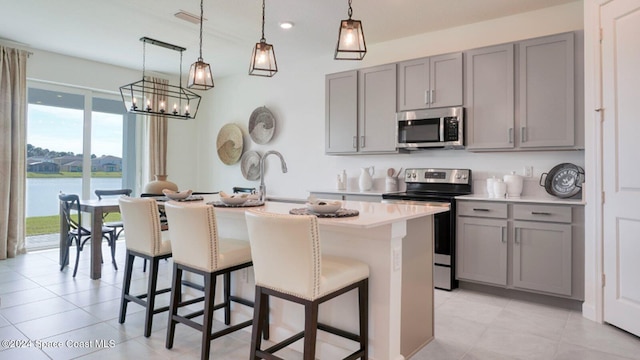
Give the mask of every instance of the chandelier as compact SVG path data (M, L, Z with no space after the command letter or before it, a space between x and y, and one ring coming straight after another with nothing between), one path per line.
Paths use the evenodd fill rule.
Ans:
M214 87L212 71L210 65L203 61L202 52L203 15L203 0L201 0L200 9L200 26L199 45L200 55L196 62L191 65L188 78L187 87L199 90L207 90Z
M120 91L125 108L130 113L134 113L140 115L150 115L181 119L191 119L195 118L198 110L201 97L195 93L182 87L182 54L187 48L174 45L164 42L146 37L139 38L143 43L143 72L142 80L121 86ZM147 43L180 52L180 59L179 86L159 83L149 79L145 75L146 45Z

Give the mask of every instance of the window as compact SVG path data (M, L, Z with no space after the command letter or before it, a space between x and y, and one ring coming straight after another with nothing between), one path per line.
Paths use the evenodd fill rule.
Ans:
M105 189L134 188L135 180L135 124L128 116L118 96L79 89L30 82L28 92L26 213L27 221L27 249L53 247L58 245L57 236L33 237L34 235L55 234L59 233L59 207L58 196L59 192L79 194L81 198L95 198L94 189Z

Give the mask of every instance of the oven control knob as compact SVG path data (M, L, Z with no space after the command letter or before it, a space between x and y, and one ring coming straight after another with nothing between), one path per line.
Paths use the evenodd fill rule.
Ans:
M462 177L461 176L460 174L456 174L455 178L458 180Z
M462 175L462 179L465 180L467 180L467 175Z

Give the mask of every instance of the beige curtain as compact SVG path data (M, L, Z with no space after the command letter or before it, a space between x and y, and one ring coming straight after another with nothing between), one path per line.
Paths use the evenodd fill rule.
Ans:
M149 152L148 150L149 180L154 180L155 175L166 175L167 136L168 127L167 118L163 116L149 116L148 137ZM153 82L154 86L154 95L151 100L154 108L159 109L163 101L164 103L164 108L168 110L168 96L167 96L169 80L149 76L146 80Z
M0 45L0 259L10 258L25 252L25 198L26 176L26 115L27 109L26 86L26 67L28 51L13 49Z

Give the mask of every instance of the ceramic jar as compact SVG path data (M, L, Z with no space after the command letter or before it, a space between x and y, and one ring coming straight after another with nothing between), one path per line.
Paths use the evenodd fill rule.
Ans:
M503 179L505 184L506 182L507 190L506 188L507 197L514 198L518 198L521 196L523 188L523 176L517 175L515 171L512 171L511 174L504 175Z
M507 185L503 180L499 179L495 179L494 183L493 184L493 190L494 198L505 198L507 189Z
M495 176L491 178L487 178L487 183L486 188L488 197L494 197L494 184L497 179L496 180Z
M361 168L361 173L359 179L359 187L360 191L367 191L371 189L373 185L373 176L375 171L373 166L369 167L367 167Z
M178 186L174 183L167 180L167 175L155 175L156 180L150 182L145 185L142 192L147 194L164 195L162 190L167 189L175 191L178 191Z

